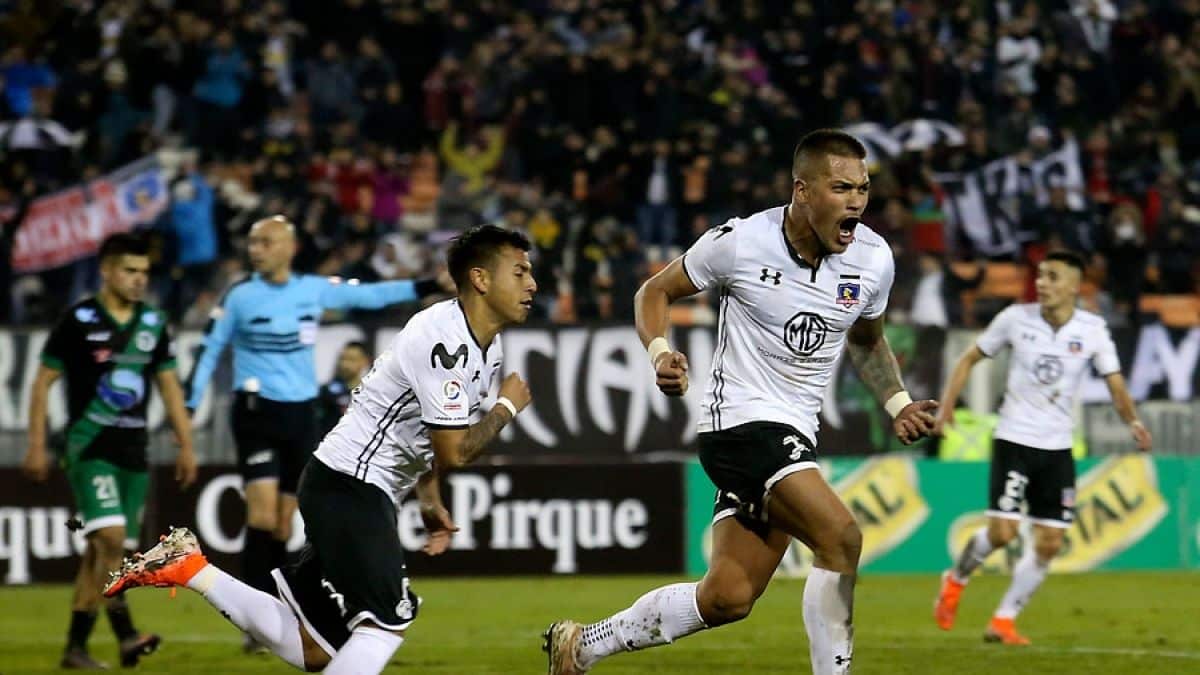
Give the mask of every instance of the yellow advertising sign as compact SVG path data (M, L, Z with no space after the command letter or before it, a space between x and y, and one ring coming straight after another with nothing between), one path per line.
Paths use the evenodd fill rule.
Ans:
M1076 515L1075 522L1067 532L1064 549L1051 565L1051 572L1075 572L1093 569L1135 544L1158 524L1168 514L1168 506L1159 490L1154 463L1150 456L1138 454L1113 457L1098 465L1077 480ZM963 515L954 521L949 532L948 544L952 558L957 558L969 537L988 520L982 511ZM1010 570L1017 557L1018 548L1014 547L1005 555L994 553L982 570L991 572Z
M912 459L900 457L883 457L864 462L860 467L839 481L834 487L855 517L863 534L863 547L860 562L860 567L885 554L907 539L926 519L930 512L928 504L920 491L917 470ZM794 541L779 568L779 573L786 576L804 576L811 567L812 553L802 544Z

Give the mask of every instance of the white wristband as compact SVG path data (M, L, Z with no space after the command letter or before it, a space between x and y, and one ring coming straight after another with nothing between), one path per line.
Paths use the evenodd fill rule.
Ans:
M509 411L511 416L515 418L517 414L517 409L511 400L503 395L497 398L496 404L505 407Z
M650 360L652 366L656 367L658 357L662 354L671 352L672 350L669 344L665 338L660 336L653 339L647 346L647 350Z
M894 418L907 406L912 403L912 399L907 391L902 390L894 395L885 403L885 408L889 415Z

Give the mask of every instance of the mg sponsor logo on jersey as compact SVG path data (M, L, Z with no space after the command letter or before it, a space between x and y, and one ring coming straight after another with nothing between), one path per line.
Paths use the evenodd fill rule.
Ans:
M815 313L802 311L794 315L786 324L784 330L784 342L794 353L800 356L810 356L817 352L824 344L828 330L828 325L823 317Z
M1063 376L1064 368L1062 361L1057 356L1051 355L1042 355L1034 362L1033 375L1041 384L1049 385L1058 381Z

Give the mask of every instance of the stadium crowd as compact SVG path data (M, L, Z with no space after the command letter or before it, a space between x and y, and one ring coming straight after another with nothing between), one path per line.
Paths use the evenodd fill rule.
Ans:
M13 232L30 200L165 148L183 152L170 186L171 206L155 227L155 294L177 320L196 327L230 279L244 272L245 230L259 217L282 212L302 230L298 269L367 280L401 278L433 272L438 244L481 220L524 229L534 241L540 317L556 321L630 317L638 282L713 224L786 200L792 149L803 130L871 121L888 126L919 117L949 121L963 132L962 144L940 143L874 166L869 224L891 241L899 263L893 308L916 322L977 324L958 292L979 283L984 259L965 237L945 232L942 195L930 178L933 171L970 169L1003 155L1028 161L1069 137L1081 145L1086 208L1070 210L1060 190L1046 207L1021 209L1020 248L1005 261L1025 265L1060 245L1089 254L1099 307L1118 325L1136 311L1141 293L1196 293L1200 275L1200 0L1014 0L980 1L660 0L632 3L609 0L444 0L0 0L0 123L0 202L8 205L0 279L11 291L0 305L4 322L46 323L76 294L94 286L95 261L18 277L7 265Z

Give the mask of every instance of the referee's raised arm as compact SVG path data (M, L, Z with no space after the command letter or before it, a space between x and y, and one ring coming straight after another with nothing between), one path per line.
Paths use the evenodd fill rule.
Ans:
M360 283L356 280L345 280L335 277L320 278L319 304L326 309L380 309L388 305L413 301L443 290L435 280L431 279L386 281L371 283Z

